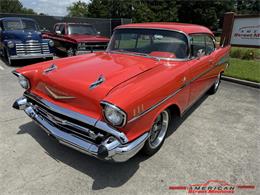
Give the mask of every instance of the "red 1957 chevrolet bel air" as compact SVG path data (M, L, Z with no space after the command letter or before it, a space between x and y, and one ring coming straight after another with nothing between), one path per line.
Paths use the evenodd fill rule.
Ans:
M221 75L226 69L230 46L222 47L216 47L213 33L205 27L191 24L171 23L142 23L122 25L116 28L105 52L96 52L89 54L44 62L25 67L19 68L13 72L18 77L20 85L25 89L23 96L14 102L13 108L22 110L45 130L47 134L53 136L61 143L92 156L102 159L118 162L126 161L142 149L145 154L152 155L158 151L164 142L166 133L169 127L169 123L174 120L171 113L176 112L181 116L194 102L206 92L214 94L219 87Z

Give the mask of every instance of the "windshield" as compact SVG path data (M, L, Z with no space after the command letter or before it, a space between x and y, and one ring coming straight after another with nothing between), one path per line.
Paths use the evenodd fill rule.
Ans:
M68 27L68 34L74 34L89 35L96 35L97 33L95 29L94 30L93 26L89 25L82 25L74 24L70 24Z
M108 52L122 52L138 54L148 56L153 56L161 58L167 58L184 59L188 57L188 42L187 38L184 34L174 31L165 30L149 29L117 29L114 33L108 47Z
M37 23L31 20L19 19L15 20L4 20L3 22L3 26L5 30L29 30L38 31L38 27Z

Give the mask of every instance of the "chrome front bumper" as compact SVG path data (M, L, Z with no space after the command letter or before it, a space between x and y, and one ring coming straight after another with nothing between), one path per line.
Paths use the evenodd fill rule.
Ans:
M93 123L95 127L109 133L110 137L103 140L101 144L96 144L88 140L82 139L72 134L66 132L56 127L43 117L39 113L36 106L29 102L26 96L23 96L15 101L13 107L17 109L24 110L26 114L45 130L48 135L51 135L59 141L59 143L63 144L84 153L95 157L103 160L107 160L117 162L122 162L126 161L135 155L143 146L146 140L149 136L149 133L145 133L141 136L129 143L124 133L120 132L115 129L113 129L105 123L101 121L98 121ZM33 97L42 104L51 108L51 109L59 112L68 115L68 113L78 119L81 117L86 117L78 113L75 113L72 111L67 110L44 100L34 95ZM89 117L87 117L86 120L89 120Z
M29 59L33 59L42 58L46 58L53 57L53 54L51 53L48 54L35 54L19 55L11 55L10 58L12 60Z

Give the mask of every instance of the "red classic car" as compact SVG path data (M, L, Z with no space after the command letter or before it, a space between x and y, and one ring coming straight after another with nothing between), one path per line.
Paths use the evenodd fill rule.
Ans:
M205 27L191 24L171 23L142 23L122 25L115 29L112 38L106 51L93 53L45 62L17 69L14 73L18 78L20 84L25 90L24 95L14 102L13 108L22 110L45 130L48 134L53 136L61 143L80 151L98 158L118 162L126 161L142 149L143 153L147 155L152 155L159 150L163 143L170 122L174 120L171 113L177 113L181 116L194 102L206 92L215 93L219 87L221 75L226 69L230 46L216 47L214 36L210 30Z
M69 56L73 56L79 54L96 51L99 50L105 50L109 41L109 38L99 35L100 33L96 31L96 30L91 24L83 23L58 23L54 25L54 33L50 32L47 32L43 33L43 37L50 39L54 41L54 45L57 50L64 52Z

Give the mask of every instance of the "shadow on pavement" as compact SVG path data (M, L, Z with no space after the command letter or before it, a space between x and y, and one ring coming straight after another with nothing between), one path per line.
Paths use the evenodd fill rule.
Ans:
M126 162L122 163L111 163L99 160L88 156L79 152L57 143L56 139L51 139L47 135L39 126L32 122L28 123L20 126L20 131L16 134L29 134L43 147L48 155L57 161L64 163L73 168L91 177L94 181L92 187L93 190L103 189L107 187L119 187L125 183L136 173L139 168L139 164L149 158L145 157L140 154L138 154ZM205 95L190 108L183 117L175 117L175 122L171 124L167 137L174 133L184 120L190 116L190 114L209 96Z

